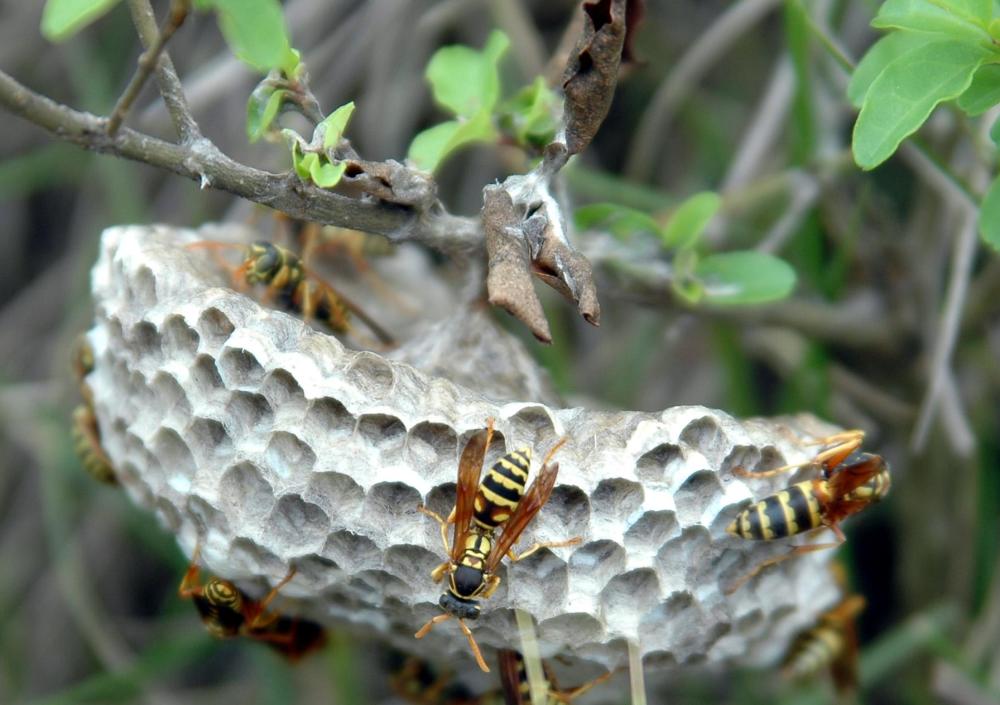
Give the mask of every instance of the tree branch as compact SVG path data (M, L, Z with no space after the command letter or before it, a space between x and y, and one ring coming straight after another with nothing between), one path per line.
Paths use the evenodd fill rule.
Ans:
M106 133L107 120L92 114L71 109L32 91L0 70L0 104L11 112L47 130L59 138L93 151L115 155L161 168L200 182L203 187L213 187L284 212L296 218L384 235L392 241L412 239L450 255L469 256L484 251L483 236L477 219L456 217L442 211L427 212L387 203L349 198L301 181L290 173L276 174L252 168L234 161L203 137L188 145L173 144L124 127L113 137Z
M202 139L202 134L192 114L183 91L182 85L167 51L161 51L155 70L159 91L163 98L182 144L189 144ZM149 0L129 0L129 7L136 30L143 45L147 51L156 44L160 36L154 13Z
M116 104L109 119L107 127L107 133L112 136L116 134L129 109L141 90L157 63L161 53L169 40L184 21L189 11L189 0L172 0L168 16L154 43L139 57L137 69L130 82Z

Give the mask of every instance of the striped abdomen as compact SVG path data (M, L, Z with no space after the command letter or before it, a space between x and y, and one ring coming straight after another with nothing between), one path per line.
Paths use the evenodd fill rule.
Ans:
M783 671L787 678L807 678L814 675L832 663L839 657L845 646L845 636L843 630L835 625L821 622L819 625L800 634L793 643L783 664Z
M473 519L474 525L486 531L491 531L505 522L516 507L524 493L530 467L531 449L526 447L512 452L499 459L487 472L480 484L475 498Z
M212 579L204 587L202 593L193 597L197 609L207 630L214 636L221 638L230 638L238 635L245 621L242 609L243 597L240 591L230 582L218 579Z
M73 413L71 429L75 452L84 468L91 476L100 481L109 484L116 484L117 480L114 470L100 444L100 434L96 418L91 407L87 403L76 407Z
M826 483L822 481L807 480L793 485L775 494L771 495L742 511L727 529L728 533L750 540L770 540L795 535L822 526L822 518L819 501L816 496L817 490L825 490Z
M887 465L885 467L866 482L849 493L843 499L850 501L875 502L879 501L887 495L891 486L891 479Z

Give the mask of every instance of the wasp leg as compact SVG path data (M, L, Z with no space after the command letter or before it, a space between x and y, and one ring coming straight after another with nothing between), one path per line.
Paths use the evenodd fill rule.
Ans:
M837 541L832 543L810 544L795 547L786 553L763 561L759 564L749 573L738 580L728 589L724 591L727 595L735 592L747 582L766 568L783 562L798 555L838 547L847 540L837 524L832 524L827 526L835 534Z
M549 697L559 703L568 703L580 696L594 687L606 681L616 674L620 669L616 669L573 689L548 693Z
M414 635L416 639L421 639L432 630L434 626L451 618L451 615L447 613L443 613L434 617L430 620L419 630Z
M520 554L515 553L512 549L508 550L507 557L513 562L522 560L533 554L543 548L552 548L565 547L577 545L582 542L582 538L578 536L561 542L537 542Z
M739 477L750 478L766 478L793 471L806 466L812 465L817 461L813 460L809 460L801 463L791 464L778 467L770 470L753 472L748 470L741 466L737 466L732 469L732 474Z
M548 464L551 459L562 446L567 443L569 437L565 436L558 440L555 445L549 450L542 463L543 467Z
M439 514L422 506L417 506L418 511L432 518L439 523L440 527L441 537L445 550L446 555L451 555L451 550L447 536L447 524L454 522L454 509L447 520L442 518Z
M457 620L460 627L468 640L475 659L481 670L488 673L490 670L484 659L476 641L469 627L465 624L464 620L459 618Z
M452 572L452 565L451 561L445 561L438 565L431 573L432 580L436 583L441 582L445 575Z
M487 599L493 595L501 582L499 575L491 574L486 578L486 582L484 587L477 597L480 599Z
M257 605L256 614L248 621L250 629L261 629L273 623L279 616L273 613L269 614L265 617L267 607L274 599L283 586L287 584L293 578L297 571L296 567L292 566L286 575Z
M821 452L814 458L814 462L821 465L825 468L833 468L840 464L852 453L860 447L865 435L865 431L858 429L854 429L811 441L810 445L832 446Z

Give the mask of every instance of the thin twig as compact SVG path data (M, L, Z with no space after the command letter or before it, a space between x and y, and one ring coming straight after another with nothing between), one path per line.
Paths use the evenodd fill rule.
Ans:
M653 96L631 140L630 150L624 171L627 178L643 182L649 177L654 164L662 159L662 136L666 134L668 125L681 101L697 83L703 74L718 61L730 55L731 45L744 34L769 12L780 4L780 0L742 0L720 16L707 31L697 38Z
M130 108L156 65L162 51L171 37L183 23L190 9L189 0L172 0L168 16L153 45L140 56L137 69L130 82L116 104L108 121L107 132L109 136L114 136L117 132Z
M202 134L192 114L184 94L183 87L167 52L161 50L159 59L155 65L155 73L158 87L182 144L190 144L202 139ZM149 0L129 0L128 4L135 27L144 47L147 51L156 44L160 35L155 16Z
M937 330L929 374L930 381L922 403L911 441L912 450L919 452L925 445L929 429L937 410L943 387L950 376L949 369L959 330L977 242L977 212L970 209L965 212L963 222L954 244L951 269L944 307Z
M415 240L447 254L468 256L484 250L483 236L477 219L456 217L442 211L428 213L384 202L374 202L346 197L301 181L292 174L274 174L249 167L233 160L204 138L190 145L173 144L123 127L114 138L104 132L105 120L92 114L74 110L30 90L0 70L0 106L47 130L59 138L97 152L111 154L158 167L198 181L205 187L213 187L284 212L295 218L382 234L393 241Z

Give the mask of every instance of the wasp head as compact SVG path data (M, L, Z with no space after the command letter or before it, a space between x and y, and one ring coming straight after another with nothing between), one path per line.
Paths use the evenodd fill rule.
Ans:
M285 264L281 251L272 243L265 241L257 241L249 246L246 254L245 265L246 270L245 275L247 283L252 285L271 281Z
M439 602L439 606L448 613L460 619L477 619L480 614L481 608L475 601L455 595L450 591L442 594Z

